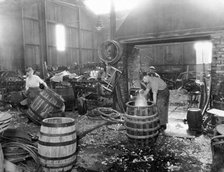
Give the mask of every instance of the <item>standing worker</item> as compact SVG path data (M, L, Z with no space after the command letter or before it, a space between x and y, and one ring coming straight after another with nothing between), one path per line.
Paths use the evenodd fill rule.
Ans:
M152 90L153 96L153 100L151 101L157 105L159 118L160 120L161 129L165 130L166 129L166 125L168 122L168 115L169 99L169 95L170 95L168 87L167 89L167 84L159 77L152 73L143 77L143 82L145 83L146 87L146 88L143 94L144 94L146 97L150 90Z
M27 75L26 82L26 86L25 84L26 90L28 104L29 106L39 93L40 91L40 84L43 84L44 86L44 88L48 88L47 84L38 76L34 74L34 70L30 67L29 66L26 70L26 77Z

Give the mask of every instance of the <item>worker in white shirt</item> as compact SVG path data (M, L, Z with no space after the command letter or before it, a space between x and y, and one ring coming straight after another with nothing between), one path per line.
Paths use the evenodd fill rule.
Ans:
M154 74L150 74L143 77L143 82L145 83L146 87L145 91L143 93L146 97L150 90L152 90L153 96L152 95L153 99L152 101L157 105L159 118L160 120L160 124L162 129L166 129L166 125L168 122L168 115L169 99L169 95L170 95L168 87L167 89L167 84L159 77Z
M39 93L40 91L40 84L44 84L42 85L46 88L48 88L47 84L38 76L34 74L34 70L30 67L29 66L26 70L26 74L27 78L26 79L26 83L25 88L26 86L26 94L28 98L28 104L29 106Z

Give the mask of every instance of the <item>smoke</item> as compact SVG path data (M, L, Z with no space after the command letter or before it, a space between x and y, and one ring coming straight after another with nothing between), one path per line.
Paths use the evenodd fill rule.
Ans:
M147 106L147 104L148 106L147 101L144 95L140 93L139 93L137 97L136 98L135 102L135 106L141 107L142 106Z

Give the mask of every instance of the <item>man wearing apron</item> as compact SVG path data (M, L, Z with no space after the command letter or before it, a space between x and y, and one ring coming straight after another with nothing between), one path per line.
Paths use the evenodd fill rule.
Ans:
M166 129L166 125L168 122L168 116L169 98L169 94L170 96L169 90L167 87L167 85L161 78L157 76L152 73L152 74L144 76L143 79L143 81L146 85L146 89L143 94L146 96L149 92L151 89L153 94L153 100L151 101L157 105L159 118L160 120L161 129Z

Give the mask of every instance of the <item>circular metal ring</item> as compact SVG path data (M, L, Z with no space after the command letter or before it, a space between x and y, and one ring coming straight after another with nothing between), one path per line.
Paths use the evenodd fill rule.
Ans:
M123 49L121 45L117 41L113 40L110 40L103 42L98 49L98 54L100 59L107 64L112 65L116 64L121 58L123 51ZM107 56L107 48L111 46L112 47L114 52L111 53L115 53L114 54L112 58Z

